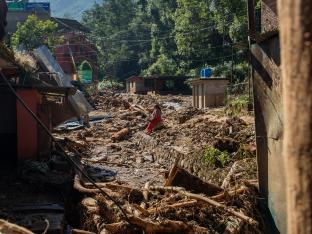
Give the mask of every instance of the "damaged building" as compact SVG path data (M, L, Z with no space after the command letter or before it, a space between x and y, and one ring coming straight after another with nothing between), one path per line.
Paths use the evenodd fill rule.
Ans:
M139 94L155 94L164 95L173 94L171 95L178 94L191 94L191 89L185 82L190 78L185 76L153 75L155 76L146 77L132 76L126 80L126 89L128 93Z

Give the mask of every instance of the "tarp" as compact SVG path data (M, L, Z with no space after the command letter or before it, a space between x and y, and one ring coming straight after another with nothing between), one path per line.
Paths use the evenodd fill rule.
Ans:
M48 72L58 74L55 76L53 76L57 83L59 87L74 87L71 83L71 76L65 74L60 66L54 58L49 50L46 46L42 46L32 52L41 65L45 67ZM68 98L70 106L73 111L73 116L71 117L79 117L89 113L89 112L93 110L93 109L84 96L83 93L78 90L74 96L69 96Z

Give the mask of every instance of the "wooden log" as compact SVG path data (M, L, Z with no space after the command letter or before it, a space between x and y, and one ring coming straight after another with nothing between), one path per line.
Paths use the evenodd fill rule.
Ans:
M100 190L98 189L93 189L87 188L83 186L80 179L78 175L76 175L74 179L74 184L73 188L82 193L89 194L95 194L100 193ZM109 193L112 192L102 187L100 188L106 192L107 193Z
M150 182L147 182L144 186L143 194L145 202L148 202L149 200L150 194L149 190L150 184Z
M0 233L17 234L34 234L34 233L25 228L19 226L15 224L10 223L4 220L0 219Z
M152 191L164 192L177 193L181 191L185 191L185 188L179 187L170 187L166 186L168 187L158 186L151 186L148 188Z
M163 211L169 209L176 209L188 207L197 205L198 203L198 201L196 200L192 200L188 201L185 201L177 203L171 205L167 205L156 208L151 208L146 211L150 214L151 214Z
M127 136L129 135L130 131L130 129L129 128L125 128L123 129L118 132L114 134L113 133L112 140L114 141L118 141L122 140Z
M248 188L244 186L240 187L242 188L232 190L230 191L224 191L223 193L210 197L212 199L216 201L220 201L227 197L229 197L244 193L245 192L249 189Z
M176 175L178 169L178 165L180 160L181 159L177 158L170 171L168 177L165 182L165 186L172 186L172 183Z

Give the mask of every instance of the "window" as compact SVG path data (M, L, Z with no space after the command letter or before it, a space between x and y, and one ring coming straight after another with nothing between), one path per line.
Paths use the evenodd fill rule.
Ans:
M173 89L175 86L175 82L172 80L167 80L166 79L165 84L166 89Z

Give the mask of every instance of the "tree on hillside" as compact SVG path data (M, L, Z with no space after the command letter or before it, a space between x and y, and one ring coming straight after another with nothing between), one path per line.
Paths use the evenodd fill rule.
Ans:
M92 31L91 39L101 52L101 68L109 78L117 78L122 80L132 75L173 75L177 74L186 75L199 75L198 71L205 66L216 67L217 75L226 75L231 74L232 64L235 64L234 69L237 80L243 80L247 75L246 65L247 61L246 50L232 47L236 42L247 41L247 23L246 0L159 0L106 0L101 5L97 4L84 14L83 21ZM232 52L234 62L232 63Z
M12 36L12 43L15 48L19 47L26 50L31 50L36 48L42 45L45 45L51 48L55 45L61 43L63 40L63 38L57 35L57 30L58 24L50 20L41 20L35 15L30 15L24 23L17 23L17 30Z
M97 4L91 9L85 12L83 16L83 23L92 29L91 39L97 46L100 52L101 69L106 71L107 78L123 77L129 77L129 75L135 74L137 65L138 54L136 52L136 45L131 42L135 37L129 29L131 20L135 17L135 6L132 0L106 0L101 5Z

